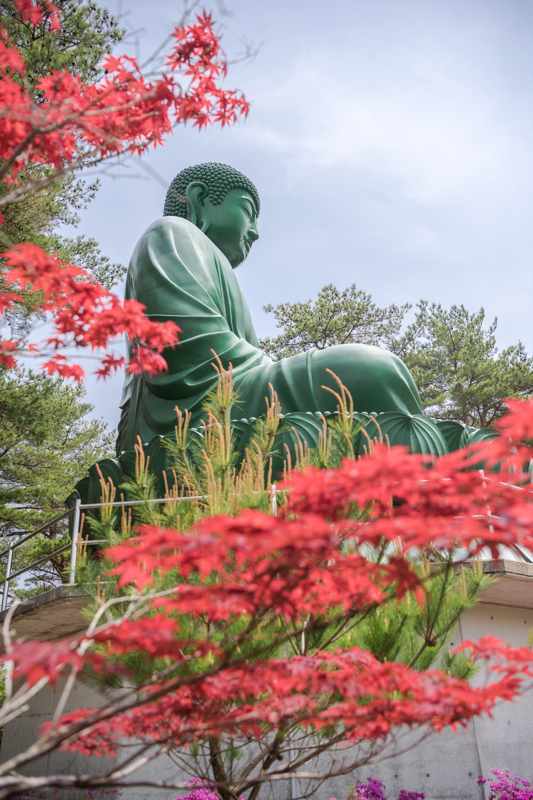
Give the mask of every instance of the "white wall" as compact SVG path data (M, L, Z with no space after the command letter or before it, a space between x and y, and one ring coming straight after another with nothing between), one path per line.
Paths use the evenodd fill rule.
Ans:
M424 791L430 800L478 800L485 797L483 790L475 783L480 774L487 775L492 768L504 768L533 780L533 694L529 693L510 703L502 703L496 710L493 717L476 718L465 730L454 731L446 730L399 758L362 770L362 775L378 777L386 783L391 797L395 800L401 788ZM460 640L477 639L486 635L495 636L514 646L528 645L528 633L533 627L533 610L481 603L463 615L460 628L452 641L457 644ZM338 800L344 800L349 786L355 781L343 779L328 782L328 790L319 798L337 795ZM481 673L476 680L483 679Z
M395 800L400 787L427 792L429 800L480 800L485 796L475 781L479 774L487 774L491 768L505 768L533 780L533 695L529 694L512 703L503 704L497 709L493 719L482 718L469 725L467 729L455 732L448 730L398 758L364 768L359 775L333 779L321 787L316 796L317 800L326 800L333 796L345 800L355 781L371 775L385 780L391 800ZM455 641L478 638L484 635L493 635L517 646L527 644L529 631L533 628L533 610L482 603L464 614ZM60 689L57 685L36 698L28 714L7 726L2 741L2 761L29 744L42 723L48 719L55 706ZM32 774L88 769L88 760L74 754L49 755L42 764L33 766ZM119 800L174 800L177 794L175 790L164 791L134 787L118 792ZM142 772L149 780L179 780L176 768L167 756L161 756ZM88 686L80 685L72 700L71 707L90 706L98 703L98 695ZM279 783L270 789L266 786L261 797L283 800L292 796L291 791L299 789L297 782L292 786L288 783ZM53 790L49 796L53 798L87 798L86 793L63 793ZM94 760L91 767L97 772L109 762ZM320 766L327 769L328 759L323 758Z

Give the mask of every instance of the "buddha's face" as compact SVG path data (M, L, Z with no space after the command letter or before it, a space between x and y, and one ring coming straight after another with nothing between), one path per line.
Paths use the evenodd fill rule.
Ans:
M220 249L226 256L233 267L237 267L247 256L253 243L258 239L257 216L257 209L252 195L244 189L233 189L228 192L222 202L214 205L207 196L203 199L201 211L201 228L205 233Z

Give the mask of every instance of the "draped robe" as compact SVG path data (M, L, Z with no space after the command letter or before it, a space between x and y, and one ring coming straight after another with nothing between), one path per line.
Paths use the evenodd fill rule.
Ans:
M213 353L217 354L225 366L232 365L234 382L239 400L233 412L235 418L260 416L264 411L270 383L277 392L284 412L326 412L335 410L336 400L320 387L324 384L335 385L326 368L333 370L351 392L358 412L390 412L409 422L408 441L400 433L397 440L409 445L414 419L424 430L425 444L410 448L439 454L448 449L436 425L423 416L417 389L407 368L400 359L383 349L366 345L348 344L307 352L275 362L260 349L249 312L234 271L225 255L200 229L186 219L167 215L155 221L143 235L134 250L127 277L126 296L144 303L148 317L156 321L172 320L182 328L180 344L164 352L169 371L155 375L128 375L124 385L117 451L132 449L138 434L146 443L158 435L173 434L176 419L175 408L191 411L193 426L200 421L205 397L216 385L217 375L213 367Z

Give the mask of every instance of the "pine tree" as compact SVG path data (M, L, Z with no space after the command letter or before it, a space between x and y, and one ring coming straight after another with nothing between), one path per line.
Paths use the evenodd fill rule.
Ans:
M62 25L59 30L50 30L45 17L42 24L35 28L22 22L14 7L12 0L0 0L0 23L23 55L27 68L24 79L36 98L39 98L38 80L52 69L66 69L84 79L98 78L101 60L123 36L124 32L113 15L90 0L60 0L56 4L61 13ZM57 231L63 226L74 226L80 223L79 212L90 204L98 188L98 181L86 181L77 174L59 178L20 201L8 205L3 211L5 220L0 229L0 246L4 248L20 242L31 242L67 260L89 269L98 281L109 287L115 284L125 272L125 267L113 263L101 253L95 239L85 236L66 236ZM19 315L10 321L20 329L22 325L31 329L31 315ZM25 178L34 179L37 173L46 173L47 166L33 166L28 168ZM28 312L32 311L32 303L28 297ZM0 193L5 191L5 186L0 185Z
M461 304L446 308L439 304L420 301L415 307L413 317L409 322L410 305L378 306L370 295L353 285L342 291L330 284L322 288L314 300L264 307L267 312L273 313L281 333L263 340L262 345L273 358L281 358L315 348L322 349L333 345L357 342L385 347L400 356L411 370L419 389L424 407L436 417L457 419L477 427L490 426L504 411L506 397L527 397L533 392L533 359L521 341L500 351L496 341L497 320L488 321L484 309L471 311Z

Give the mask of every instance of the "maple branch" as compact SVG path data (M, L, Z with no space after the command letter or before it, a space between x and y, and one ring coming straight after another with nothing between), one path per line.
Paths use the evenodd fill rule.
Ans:
M7 175L8 175L19 156L24 152L35 138L35 137L41 133L38 128L33 128L25 139L20 142L13 152L10 158L8 158L0 169L0 181ZM7 112L0 112L0 116L9 116L12 118ZM2 198L0 198L0 205L5 205L1 202Z
M23 791L46 787L67 788L104 788L108 786L121 787L137 787L182 790L190 789L190 783L178 782L128 779L125 783L122 779L158 756L147 756L143 755L151 745L142 745L138 751L108 772L98 776L88 774L72 775L49 775L41 777L33 777L20 774L0 778L0 798L6 798L14 791ZM298 780L323 781L328 778L345 775L369 763L375 754L372 750L365 758L356 758L348 764L331 768L326 772L300 771L296 766L294 769L285 767L275 772L263 774L248 782L244 787L236 785L234 791L225 784L220 785L215 781L206 779L205 788L211 788L215 785L219 790L229 789L231 799L241 792L266 782L285 781L291 777ZM383 758L393 758L404 754L424 741L428 733L403 749ZM317 749L313 758L320 754ZM303 763L312 759L306 758ZM381 752L382 748L376 752Z
M12 648L11 626L13 617L17 609L20 605L20 601L16 600L8 610L2 625L2 638L5 654L10 655ZM5 668L4 684L4 695L7 702L11 699L13 691L13 663L8 661Z
M23 182L20 186L10 190L0 196L0 208L9 204L19 201L25 197L48 186L59 178L75 172L83 168L88 168L97 166L102 163L111 159L112 155L102 156L104 155L96 156L96 150L95 155L90 157L87 161L87 154L84 154L78 158L56 169L43 178L37 179L31 178Z

